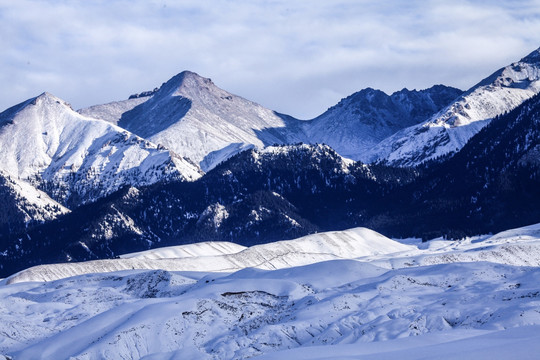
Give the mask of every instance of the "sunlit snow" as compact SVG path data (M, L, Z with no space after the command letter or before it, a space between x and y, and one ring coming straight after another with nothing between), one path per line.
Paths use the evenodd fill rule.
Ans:
M496 234L474 237L455 242L438 239L424 244L417 239L393 240L364 228L311 235L303 238L246 248L228 243L204 243L157 249L103 262L43 266L21 272L0 285L0 353L18 358L47 359L51 358L102 359L133 358L158 359L185 358L210 359L242 359L260 356L264 359L330 359L365 358L370 359L417 358L470 359L534 358L540 349L540 224ZM39 276L55 271L57 280Z

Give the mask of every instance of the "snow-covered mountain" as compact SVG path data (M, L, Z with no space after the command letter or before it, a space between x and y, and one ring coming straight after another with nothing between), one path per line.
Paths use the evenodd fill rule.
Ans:
M413 166L432 159L459 151L471 137L477 133L495 117L508 112L540 92L540 48L520 60L499 70L473 87L448 106L423 123L406 128L383 140L364 156L360 159L365 162L382 161L395 165L406 166Z
M73 111L66 102L48 93L43 94L13 107L0 114L0 169L15 179L28 182L46 192L61 203L79 204L97 199L129 184L146 185L165 180L193 180L201 176L200 170L196 166L170 151L104 121L90 118Z
M368 88L347 97L318 117L304 124L304 128L310 143L324 143L329 145L341 155L355 160L365 159L365 155L370 149L381 141L404 128L416 125L428 119L462 94L461 90L441 85L437 85L428 89L417 91L404 89L389 95L379 90Z
M499 116L469 141L459 153L442 163L421 171L380 165L365 165L346 160L326 145L302 145L274 146L242 152L216 167L197 182L168 184L116 193L94 205L79 209L52 224L27 231L26 237L6 235L1 252L6 254L1 274L8 275L26 266L49 262L112 258L126 251L142 251L153 247L204 241L230 241L245 245L250 245L297 237L319 231L343 229L358 226L366 226L393 236L415 236L427 239L443 235L455 238L538 222L540 214L537 204L540 199L539 172L540 95L536 95L505 115Z
M84 114L110 121L140 136L162 145L198 163L205 171L211 169L220 162L246 148L254 146L262 147L273 144L294 143L306 140L299 128L301 121L276 113L257 104L218 88L210 79L204 78L192 72L184 71L169 80L150 96L135 98L122 102L117 102L80 110Z
M271 244L254 251L209 243L136 255L129 258L112 260L107 267L96 267L94 262L69 266L60 280L45 282L32 271L24 272L0 284L0 353L15 358L44 359L48 358L101 359L132 358L164 359L179 358L215 359L245 359L259 356L263 359L423 358L472 359L534 358L540 350L540 317L538 311L540 264L540 226L534 225L489 236L480 236L456 242L436 240L424 244L413 239L397 242L366 229L320 234L315 237ZM216 256L230 257L238 254L235 270L258 260L264 268L278 267L274 270L247 268L232 272L206 272ZM174 261L188 263L201 271L178 271ZM201 247L214 250L214 257L200 256ZM152 262L161 262L158 270L147 270ZM278 253L288 263L273 258ZM160 257L181 254L178 259ZM61 266L49 265L59 271Z
M443 162L431 166L428 175L409 189L413 196L410 201L419 221L404 217L402 225L416 228L413 233L420 234L420 228L437 232L437 235L426 232L421 236L428 238L441 235L440 229L445 229L448 236L458 238L463 236L491 231L498 231L508 228L536 222L540 219L540 212L537 205L540 201L540 93L511 111L494 119L477 134L455 155ZM460 233L451 234L450 228L461 229ZM397 213L393 221L397 223L402 214Z
M507 114L499 116L468 142L458 154L440 164L435 164L427 169L393 168L381 165L365 165L346 160L326 145L306 145L270 146L264 149L246 151L236 155L207 173L200 181L136 188L116 193L94 205L79 209L52 224L29 230L23 238L6 234L0 252L6 254L0 274L8 275L26 266L50 262L112 258L127 251L141 251L155 247L211 240L236 242L245 246L298 237L318 231L345 229L358 226L368 227L392 236L415 236L427 239L443 235L455 238L538 222L540 214L537 204L540 200L539 172L540 95L536 95Z
M342 155L354 159L361 158L366 151L385 138L406 127L416 124L427 119L463 93L457 89L440 85L421 91L404 89L389 96L378 90L366 89L352 95L313 120L304 121L272 111L252 102L222 90L207 79L188 71L183 71L157 89L126 100L78 110L81 114L109 121L156 143L161 144L199 163L203 170L208 171L224 160L245 149L276 144L289 144L301 142L329 144Z

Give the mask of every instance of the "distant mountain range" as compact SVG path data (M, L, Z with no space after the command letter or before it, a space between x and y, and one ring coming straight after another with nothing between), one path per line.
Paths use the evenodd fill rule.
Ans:
M390 95L368 88L349 96L313 120L301 120L275 112L218 88L210 80L185 70L156 89L131 96L126 100L75 111L64 101L46 92L0 113L0 197L3 201L0 223L0 276L39 263L107 258L155 247L205 241L230 241L247 246L279 240L289 239L315 232L365 226L392 236L456 237L506 229L540 221L540 213L535 206L540 198L539 175L540 51L536 50L525 58L498 71L466 92L441 85L419 91L405 89Z
M457 98L463 92L457 89L440 85L421 91L404 89L389 96L379 90L365 89L346 98L317 118L305 121L271 111L257 104L220 89L210 80L186 70L163 84L158 90L133 96L129 100L91 107L78 111L82 114L114 123L140 136L162 145L197 162L205 172L210 170L221 162L241 151L255 146L262 147L278 144L285 145L299 142L328 144L342 155L356 160L376 144L398 131L427 119Z

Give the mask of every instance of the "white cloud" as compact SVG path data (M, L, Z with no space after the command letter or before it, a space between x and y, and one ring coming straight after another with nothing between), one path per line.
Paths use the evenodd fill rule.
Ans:
M156 87L180 71L188 69L213 79L218 86L279 111L303 118L316 116L341 98L368 86L390 92L404 88L423 88L439 83L467 88L500 67L518 59L540 46L540 4L533 0L510 1L456 0L452 2L433 0L394 1L356 0L313 1L250 1L246 0L174 1L76 1L0 0L0 45L3 50L0 56L0 109L5 108L47 90L79 107L125 98L132 93Z

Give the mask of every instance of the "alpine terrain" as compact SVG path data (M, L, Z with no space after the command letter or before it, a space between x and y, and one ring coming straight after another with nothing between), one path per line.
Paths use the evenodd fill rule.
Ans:
M146 185L165 180L193 180L201 176L200 169L180 156L112 124L83 116L72 110L66 102L48 93L43 94L13 107L0 114L0 143L2 147L0 154L0 169L15 179L27 182L45 191L54 199L64 204L76 205L94 200L115 191L128 184Z
M307 140L299 127L301 122L290 117L276 113L257 104L218 88L210 79L204 78L192 72L185 71L172 78L155 91L146 93L150 96L136 96L123 103L113 103L80 110L83 114L108 120L140 136L162 145L196 162L206 171L212 168L220 162L244 149L256 146L263 147L268 145L294 143ZM129 111L120 112L128 105Z
M74 111L67 102L46 92L0 112L0 359L249 359L418 359L537 358L540 344L540 48L519 61L500 69L465 92L440 84L424 90L402 90L389 95L373 88L361 89L313 119L302 120L276 112L217 87L211 80L185 70L153 90L135 94L126 99Z
M540 92L540 48L533 52L519 61L497 71L471 88L449 105L426 121L399 131L381 142L360 159L367 162L382 161L395 165L406 166L411 166L459 151L466 143L473 136L496 116L504 114Z

